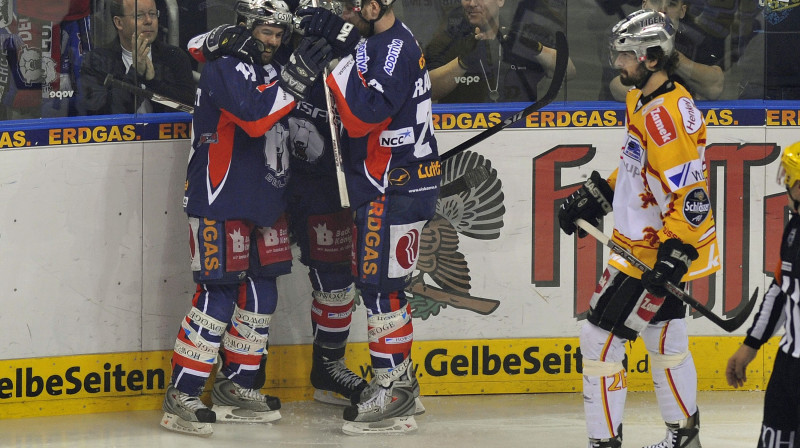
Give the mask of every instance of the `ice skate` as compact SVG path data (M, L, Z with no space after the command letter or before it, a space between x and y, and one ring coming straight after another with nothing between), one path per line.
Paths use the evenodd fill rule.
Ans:
M215 412L207 408L198 397L183 393L178 390L170 384L167 389L162 406L164 411L164 415L161 420L161 426L170 430L205 437L212 435L213 431L211 423L215 422Z
M282 414L277 410L281 408L280 400L276 397L262 394L258 389L250 389L244 388L224 377L215 381L212 393L213 410L217 415L218 423L267 423L280 419Z
M621 448L622 444L622 424L619 424L617 428L617 435L614 437L602 439L596 439L590 438L589 441L588 448Z
M667 423L667 430L665 439L656 444L643 447L646 448L702 448L699 438L699 409L695 414L683 421L678 423Z
M604 439L589 439L589 443L588 448L621 448L622 444L621 440L618 436L614 438Z
M410 365L404 373L394 384L406 387L411 389L415 398L415 408L414 415L420 415L425 413L425 408L420 399L420 387L415 374L416 370L410 366L414 364L409 362ZM367 387L358 394L351 395L351 404L355 405L371 396L375 394L375 388L380 387L374 380L368 384Z
M310 376L311 384L315 388L314 399L321 402L345 406L351 404L351 397L356 396L367 386L367 382L362 378L347 368L344 362L344 347L335 349L324 348L314 343L313 348L312 368Z
M402 433L413 431L418 428L414 418L415 406L415 399L412 389L406 385L398 385L398 380L388 387L377 385L364 391L371 390L373 395L367 396L361 394L363 401L358 404L346 407L343 414L345 422L342 429L345 434L352 435Z

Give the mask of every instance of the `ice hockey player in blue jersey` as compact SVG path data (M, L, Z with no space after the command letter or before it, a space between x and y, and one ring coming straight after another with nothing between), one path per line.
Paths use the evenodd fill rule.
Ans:
M354 279L368 311L368 340L374 378L366 389L352 397L352 405L345 408L343 432L350 434L412 431L418 427L414 419L419 388L410 356L413 338L411 310L404 291L416 266L421 230L435 212L441 174L440 161L431 119L430 80L421 50L409 29L396 18L392 9L392 0L355 0L345 3L342 18L356 27L363 37L355 52L343 57L326 80L334 96L344 130L342 145L348 190L355 217L354 249ZM319 35L326 38L333 48L337 45L336 33L325 33L338 18L323 10L317 10L305 31L307 35Z
M300 261L309 268L308 277L313 290L310 311L313 335L313 350L310 380L315 389L314 399L327 403L349 405L351 396L366 387L366 381L345 366L344 355L348 338L356 292L351 273L352 217L349 210L342 207L339 199L323 80L319 76L310 86L308 94L298 93L295 106L288 119L289 145L291 173L288 185L288 211L290 233L300 248ZM254 53L260 54L257 43L238 25L221 25L211 31L195 38L189 43L189 52L201 63L224 55L231 55L244 60L250 59ZM333 53L334 57L340 57L354 50L360 36L351 25ZM339 2L321 2L321 6L342 13ZM308 6L308 1L304 0L299 7ZM281 55L275 58L281 60L287 59Z
M197 91L192 128L192 144L185 187L184 208L189 218L190 230L191 266L197 287L189 313L181 323L172 360L172 378L164 399L162 425L171 430L204 436L212 434L211 422L268 422L279 418L280 399L260 393L256 378L267 345L270 321L278 303L276 276L288 273L291 265L287 223L284 217L288 176L288 114L294 107L294 99L278 85L280 66L271 63L276 52L293 31L292 16L284 2L277 0L239 0L235 6L238 20L261 45L249 62L237 58L225 57L210 61L203 68ZM315 76L329 59L330 48L320 40L305 45L305 59L317 62L300 67L310 76ZM199 397L220 353L224 355L212 392L213 409L207 409Z

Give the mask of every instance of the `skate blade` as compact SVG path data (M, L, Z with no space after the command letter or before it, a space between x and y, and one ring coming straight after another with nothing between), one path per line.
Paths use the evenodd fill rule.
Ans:
M271 411L259 412L233 406L215 405L211 408L216 414L216 423L269 423L280 419L281 415L279 410Z
M186 421L177 415L165 412L160 422L161 426L169 430L182 433L204 437L211 437L213 430L211 423Z
M424 414L426 410L420 399L421 398L416 397L415 400L415 408L414 415L420 415Z
M314 400L325 403L330 404L344 406L348 406L352 404L349 399L340 394L331 391L316 389L313 396Z
M352 422L346 421L341 429L345 434L350 435L381 434L398 434L405 433L417 430L418 426L413 415L411 416L390 418L379 422Z

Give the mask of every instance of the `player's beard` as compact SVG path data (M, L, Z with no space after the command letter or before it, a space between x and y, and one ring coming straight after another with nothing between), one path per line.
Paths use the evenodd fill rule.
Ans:
M269 64L272 60L277 50L277 47L273 47L268 45L265 45L265 49L270 50L270 52L262 52L261 55L261 61L263 65Z
M630 87L631 86L641 87L642 84L646 81L649 76L647 69L645 67L644 63L639 63L637 67L635 72L631 74L624 70L620 70L620 81L622 85Z

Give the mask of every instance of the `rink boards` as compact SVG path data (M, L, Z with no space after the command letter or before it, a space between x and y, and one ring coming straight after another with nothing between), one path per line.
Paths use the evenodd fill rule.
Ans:
M0 361L0 415L7 418L133 410L159 409L170 373L170 350L153 352L115 353ZM580 392L582 364L577 338L538 338L443 341L415 341L412 355L423 396L446 395L569 392ZM285 402L311 399L314 393L307 378L311 365L311 347L307 345L271 347L264 392L280 397ZM691 337L690 344L698 371L699 390L732 390L724 381L724 368L728 357L739 347L741 337ZM651 390L650 359L640 339L630 345L626 361L628 389L632 391ZM748 390L765 389L777 344L776 338L761 350L748 371ZM348 347L347 364L354 371L367 378L372 378L367 343L351 343Z
M0 415L17 416L158 407L180 318L186 314L194 287L189 270L186 219L181 207L186 162L189 151L189 115L165 114L156 116L41 120L0 124L0 258L3 310L0 323L9 339L0 349ZM495 171L500 193L490 205L479 201L471 206L490 208L501 223L494 235L480 237L459 231L458 247L469 267L470 292L457 294L434 283L428 271L414 274L419 281L409 293L414 309L415 360L424 394L456 394L573 391L580 390L580 365L576 339L588 308L588 301L607 258L607 251L590 239L577 240L558 231L556 206L595 169L606 176L615 168L624 132L620 125L624 114L618 103L568 103L549 106L474 148ZM756 287L764 292L776 263L780 232L786 215L784 189L774 181L781 148L797 140L798 103L701 103L700 107L709 123L707 159L711 173L712 203L718 226L722 271L708 279L692 283L692 294L725 319L735 315ZM281 297L271 330L270 390L287 400L310 398L307 377L312 337L309 314L310 293L305 270L297 261L292 274L278 279ZM724 362L735 349L747 325L731 336L694 314L688 322L702 389L722 389ZM438 108L433 119L442 153L521 106L505 105L501 108L473 107ZM366 376L366 319L361 305L354 314L348 363ZM646 359L639 341L632 346L628 383L631 389L647 387ZM774 349L755 367L750 387L762 387ZM613 215L603 225L607 233L613 223Z

